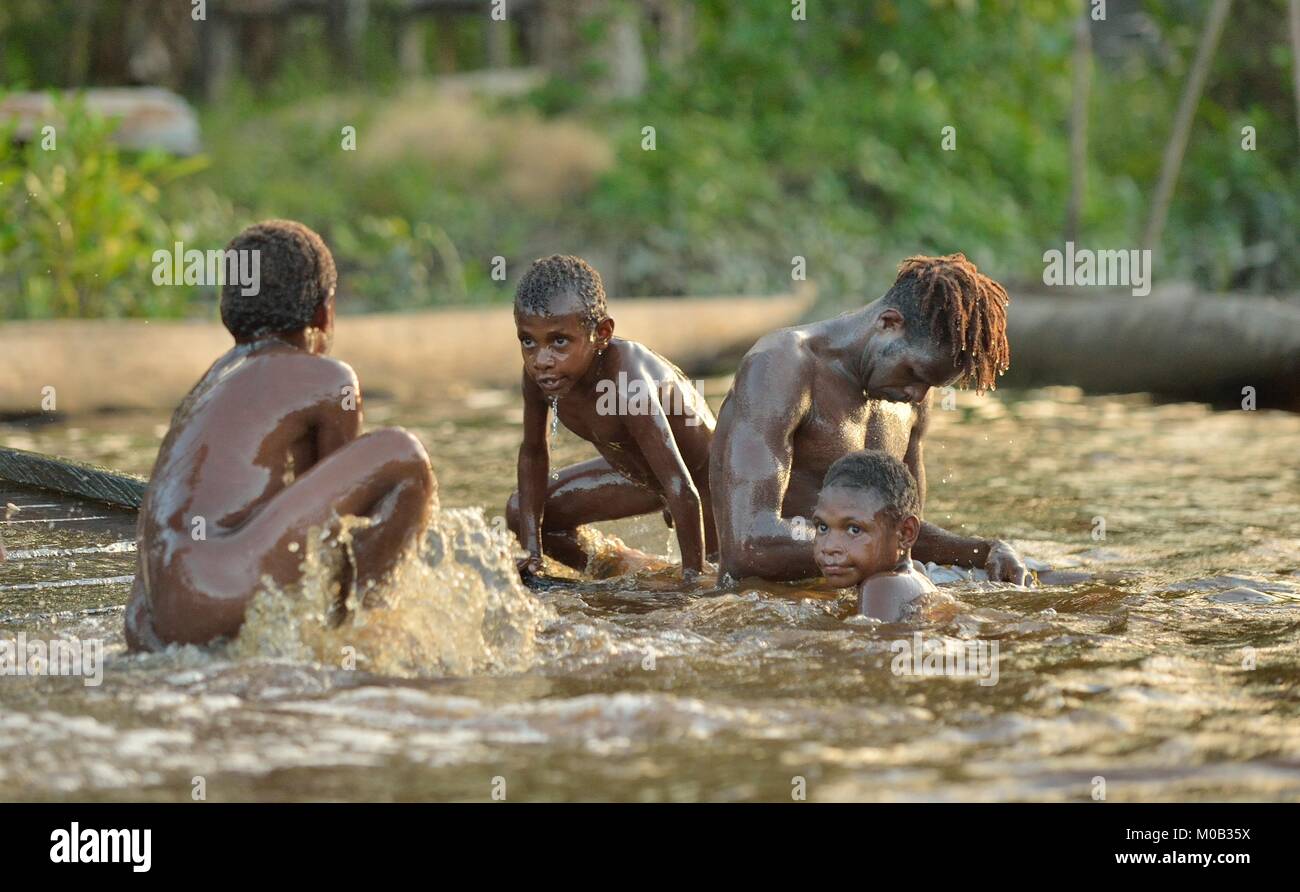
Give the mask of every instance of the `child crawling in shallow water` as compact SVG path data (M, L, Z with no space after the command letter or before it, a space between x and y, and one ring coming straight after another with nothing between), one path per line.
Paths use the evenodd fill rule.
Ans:
M518 459L518 488L507 505L508 523L528 555L518 563L523 576L541 573L543 552L577 570L587 570L596 545L584 524L660 512L676 528L684 577L696 577L717 547L709 489L709 452L715 421L704 399L676 366L644 345L616 337L599 273L578 257L556 255L535 261L518 284L514 313L522 354L523 440ZM593 444L601 456L563 469L551 477L548 432L553 414L571 432ZM649 557L614 540L606 543L615 554L601 556L622 573Z
M201 644L239 632L248 603L268 579L281 590L300 579L308 532L337 533L341 515L364 517L369 523L352 537L340 573L341 600L361 594L384 577L425 531L436 501L436 485L425 449L414 436L395 427L361 434L361 397L355 373L348 365L327 357L333 330L336 274L332 255L316 233L297 222L274 220L248 227L229 244L229 251L259 251L260 290L246 295L237 282L222 286L221 318L236 342L205 374L177 408L153 469L139 514L137 572L125 619L127 644L131 650L158 650L172 642Z
M891 623L917 617L926 605L942 598L933 584L914 564L910 553L920 531L920 505L918 485L905 464L881 451L868 450L847 454L832 464L824 479L814 514L815 532L814 555L817 565L829 583L840 588L858 586L860 614Z

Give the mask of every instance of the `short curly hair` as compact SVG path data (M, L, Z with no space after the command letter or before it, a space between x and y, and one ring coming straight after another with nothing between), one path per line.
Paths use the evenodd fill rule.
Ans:
M551 302L560 295L574 295L580 299L583 309L583 322L590 331L608 316L605 290L599 273L583 259L568 255L552 255L534 261L518 283L515 298L515 310L540 315L550 315Z
M257 251L260 286L256 294L245 295L239 282L225 282L221 290L220 312L223 324L237 338L253 338L301 330L309 325L321 304L333 295L337 284L337 273L332 255L318 234L303 224L294 221L274 219L251 225L238 234L227 246L227 251Z
M916 479L904 463L882 451L876 450L862 450L845 455L832 464L824 477L822 488L838 487L864 492L877 492L884 503L882 510L896 524L911 514L920 517L921 509L919 489Z

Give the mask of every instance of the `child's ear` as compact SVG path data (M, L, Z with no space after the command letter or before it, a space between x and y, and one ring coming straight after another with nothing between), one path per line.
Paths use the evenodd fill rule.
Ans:
M900 522L898 527L899 541L900 548L906 550L910 550L914 545L919 536L920 520L916 515L909 515Z
M902 331L905 324L905 320L901 312L895 308L890 307L883 310L877 318L876 324L884 331Z
M312 321L312 326L323 331L327 331L332 329L334 318L334 304L333 293L329 297L319 303L314 314Z
M611 317L606 317L596 325L594 340L598 348L602 350L607 347L613 336L615 324Z

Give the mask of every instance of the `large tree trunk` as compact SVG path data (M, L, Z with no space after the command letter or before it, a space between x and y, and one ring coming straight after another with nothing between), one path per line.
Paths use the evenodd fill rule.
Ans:
M1128 297L1016 297L1012 300L1008 322L1013 362L1004 382L1011 385L1071 384L1093 392L1148 392L1167 397L1239 407L1244 399L1243 388L1253 387L1258 406L1300 411L1300 305L1271 299L1212 296L1154 296L1138 300Z
M648 77L647 61L642 43L641 30L645 23L641 5L633 3L604 4L595 0L545 0L540 9L538 62L552 74L565 78L591 77L586 64L593 61L602 73L590 87L601 96L623 99L635 97L643 91ZM593 29L601 35L591 43L586 33Z

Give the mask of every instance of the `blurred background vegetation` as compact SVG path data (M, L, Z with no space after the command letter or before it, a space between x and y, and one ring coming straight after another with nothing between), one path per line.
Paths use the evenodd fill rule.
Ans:
M1063 247L1070 176L1069 130L1075 25L1092 4L1074 0L809 0L806 21L793 21L789 1L515 0L500 31L487 2L371 0L361 20L347 1L208 0L206 21L193 22L189 0L7 0L0 8L0 100L19 91L57 91L58 150L19 138L0 113L0 319L76 316L212 316L213 288L152 285L153 253L178 241L199 250L220 247L245 224L267 217L298 218L324 234L339 264L341 310L350 311L505 301L529 259L552 252L581 253L600 269L612 296L788 292L794 255L806 257L808 276L832 304L872 299L887 287L903 255L960 251L1012 286L1041 287L1044 250ZM1156 283L1185 279L1206 290L1293 291L1300 282L1300 166L1286 0L1236 2L1206 80L1166 227ZM1105 21L1090 23L1092 72L1085 195L1075 240L1093 248L1137 248L1209 0L1110 0ZM203 149L189 158L123 148L75 96L80 88L157 84L178 91L196 107ZM1257 150L1243 152L1241 128L1257 130ZM492 280L492 259L505 257L508 281ZM356 127L356 151L341 148L345 126ZM940 146L946 126L955 127L956 151ZM655 150L642 148L646 126L654 128Z

